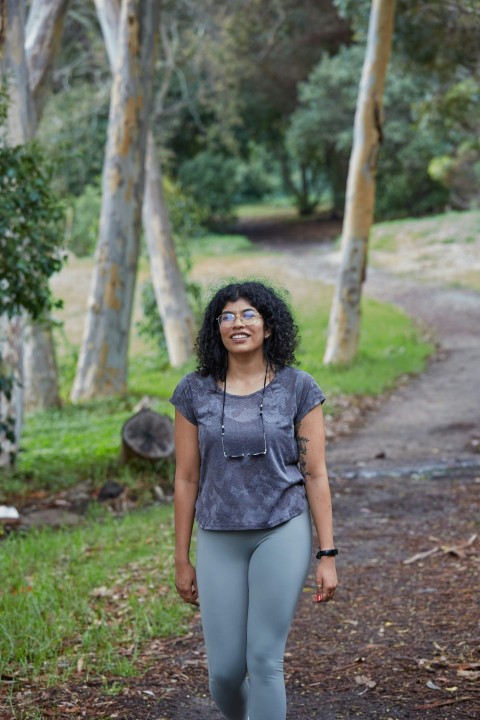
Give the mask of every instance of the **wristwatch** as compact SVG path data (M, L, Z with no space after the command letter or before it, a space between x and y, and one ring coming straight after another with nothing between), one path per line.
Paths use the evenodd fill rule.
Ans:
M334 548L333 549L329 549L325 550L319 549L319 550L316 555L317 560L322 558L320 557L329 556L327 557L339 555L338 554L338 549Z

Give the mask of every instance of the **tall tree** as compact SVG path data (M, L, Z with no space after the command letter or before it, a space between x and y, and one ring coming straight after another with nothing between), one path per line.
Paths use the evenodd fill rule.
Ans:
M23 420L24 388L23 337L24 319L21 314L22 308L36 317L50 306L45 302L33 303L16 302L14 298L21 288L16 288L14 279L7 277L11 263L19 275L18 283L23 286L28 297L27 286L36 284L35 278L42 275L48 266L47 278L59 266L54 257L51 264L47 257L40 259L45 238L49 233L49 213L55 214L58 221L58 211L49 204L50 200L43 204L42 196L46 188L44 176L39 176L34 161L28 152L22 155L21 149L32 137L35 131L37 119L32 95L29 87L25 48L25 27L24 4L8 0L0 5L0 25L4 31L0 36L0 56L2 76L6 78L6 92L8 97L6 145L13 148L12 162L16 163L15 168L10 168L10 176L6 174L2 196L5 212L3 220L2 253L2 272L7 273L2 279L2 307L9 311L0 316L0 344L1 376L7 379L7 386L3 382L0 397L0 443L1 447L0 465L8 465L17 455ZM28 280L22 277L22 269L32 256L36 257ZM27 245L38 241L38 247L31 253ZM19 264L15 258L18 250L25 255ZM29 225L36 212L38 223ZM26 163L30 170L23 173ZM27 186L32 183L30 195ZM6 149L4 157L10 157ZM42 286L42 296L46 297Z
M158 308L162 321L170 364L175 367L184 363L192 353L195 328L184 285L178 264L168 211L164 195L161 168L156 153L153 135L149 129L147 137L145 190L142 214L147 246L150 259L151 277ZM104 37L112 71L115 67L115 61L118 51L119 5L118 0L95 0L98 15Z
M391 47L394 22L395 0L372 0L369 23L367 46L360 85L354 124L354 142L349 165L346 202L341 247L342 259L330 315L329 333L323 363L347 363L353 359L358 349L360 326L360 305L362 286L366 276L368 240L374 213L375 181L378 153L382 138L383 116L383 90Z
M32 0L26 27L25 46L25 56L28 84L26 91L29 95L29 101L32 117L30 129L33 137L42 114L55 58L60 44L65 14L69 0ZM50 321L45 320L41 322L27 322L24 337L24 383L25 403L26 409L41 409L60 405L58 374L52 330Z
M154 49L154 36L157 25L158 5L147 0L122 0L118 37L118 46L111 98L108 136L103 176L100 234L85 330L72 396L73 400L124 391L126 386L128 345L140 243L140 224L145 175L144 168L147 134L147 120L150 112Z

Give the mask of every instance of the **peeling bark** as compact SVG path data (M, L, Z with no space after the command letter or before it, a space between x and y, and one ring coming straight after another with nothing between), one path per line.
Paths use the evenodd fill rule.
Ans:
M161 167L156 155L153 135L149 131L147 139L145 192L142 215L150 262L151 278L159 311L163 326L170 364L175 367L184 363L192 353L195 334L194 320L189 305L182 277L178 265L169 217L164 195ZM114 70L118 49L119 4L116 0L95 0L96 7L112 69Z
M147 0L123 0L119 24L118 47L111 98L108 135L103 177L100 234L85 330L72 396L73 400L121 392L126 389L128 345L140 242L140 223L144 189L146 141L151 99L154 42L158 5Z
M375 180L379 148L382 138L383 117L382 108L384 83L391 49L395 7L395 0L373 0L371 6L367 44L354 123L354 141L350 162L347 184L345 214L341 243L342 259L330 316L329 332L323 364L348 363L353 359L358 349L360 326L360 305L362 286L366 276L368 240L374 214Z

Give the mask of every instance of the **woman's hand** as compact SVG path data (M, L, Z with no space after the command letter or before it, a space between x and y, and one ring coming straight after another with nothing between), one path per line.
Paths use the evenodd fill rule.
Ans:
M175 583L177 591L184 601L199 607L198 596L198 591L195 568L189 563L180 564L176 565L175 576Z
M338 582L335 564L335 559L332 557L322 557L318 563L316 574L316 586L317 592L314 597L314 602L316 603L327 602L333 599Z

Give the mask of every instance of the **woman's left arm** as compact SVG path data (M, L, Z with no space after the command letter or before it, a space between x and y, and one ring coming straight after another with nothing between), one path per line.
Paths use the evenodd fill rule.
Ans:
M295 429L299 452L299 466L303 476L309 505L317 535L320 549L334 549L332 506L331 496L325 458L325 432L322 408L319 404L314 408L296 425ZM316 573L317 594L316 601L321 602L327 601L333 598L337 584L337 577L335 563L335 557L325 556L318 561Z

